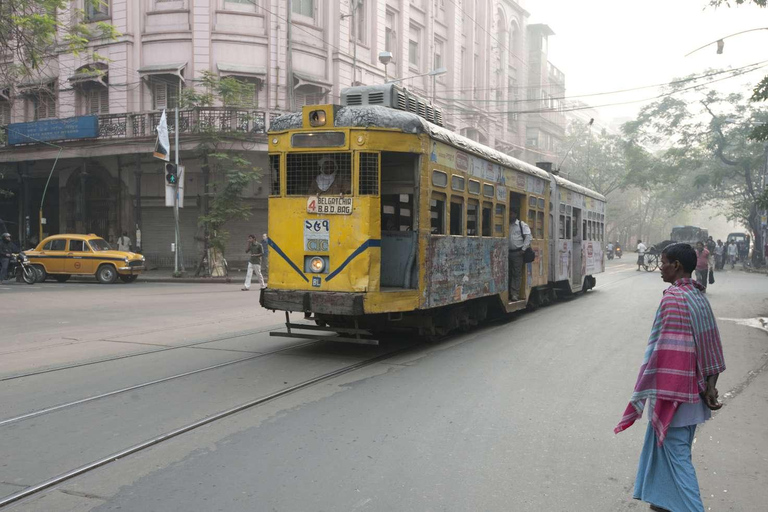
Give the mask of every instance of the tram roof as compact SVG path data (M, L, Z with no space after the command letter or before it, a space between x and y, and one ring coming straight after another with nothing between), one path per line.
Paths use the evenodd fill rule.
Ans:
M336 111L334 125L338 127L399 129L405 133L426 134L437 140L462 150L469 152L503 166L551 181L549 173L537 167L510 156L442 127L432 124L414 113L376 105L367 105L363 106L345 106ZM303 128L302 111L282 115L271 123L270 132L279 132L295 129ZM600 200L605 201L604 196L587 188L552 174L560 186Z

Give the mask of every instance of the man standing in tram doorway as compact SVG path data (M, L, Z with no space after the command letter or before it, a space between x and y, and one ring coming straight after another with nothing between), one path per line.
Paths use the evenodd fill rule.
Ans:
M520 300L519 296L522 279L524 261L523 256L525 250L530 246L532 238L531 231L528 225L518 218L518 212L514 209L510 209L509 250L508 256L509 266L509 293L510 301L516 301Z

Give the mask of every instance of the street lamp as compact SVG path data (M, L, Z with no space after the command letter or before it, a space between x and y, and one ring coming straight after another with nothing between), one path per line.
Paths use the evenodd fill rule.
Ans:
M433 84L432 97L432 102L434 105L435 97L435 81L437 76L443 75L448 72L447 68L441 67L426 73L390 80L385 83L393 83L407 80L420 77L427 76L431 76Z
M391 62L392 58L392 53L388 51L384 51L379 53L378 58L379 62L383 63L385 70L385 84L388 82L387 65Z

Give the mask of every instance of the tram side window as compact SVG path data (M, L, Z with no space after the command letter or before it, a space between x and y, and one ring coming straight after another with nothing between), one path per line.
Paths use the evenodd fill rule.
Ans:
M478 236L478 214L479 204L477 200L469 199L467 206L467 236Z
M484 202L482 210L482 236L487 237L492 236L492 221L493 207L492 203L488 202Z
M446 202L444 194L433 193L433 194L430 200L431 234L445 234L445 204Z
M539 238L536 234L536 211L532 209L528 209L528 216L526 221L529 226L531 230L532 237ZM534 199L534 205L535 203L535 197Z
M505 205L497 204L496 207L496 211L494 231L494 236L499 237L504 237L504 221L506 218L506 209Z
M280 195L280 154L269 155L270 175L271 179L270 188L270 194L274 196Z
M463 197L452 197L450 207L450 235L463 235L463 226L464 222L463 215Z
M286 195L330 195L351 194L352 172L352 153L312 153L288 153L286 161Z
M536 221L536 239L544 239L544 227L545 215L543 211L538 211Z
M378 153L359 153L359 195L378 195L379 191L379 157Z
M572 237L572 217L568 216L567 215L565 225L566 229L565 238L567 239L571 239Z
M564 215L560 215L559 218L559 231L558 235L559 239L565 239L565 224L566 218Z

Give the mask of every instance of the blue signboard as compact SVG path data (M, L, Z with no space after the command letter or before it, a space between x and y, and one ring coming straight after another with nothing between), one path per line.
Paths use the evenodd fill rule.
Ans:
M99 121L96 115L59 119L47 119L33 122L9 124L7 128L9 145L24 144L61 140L96 138L99 132Z

